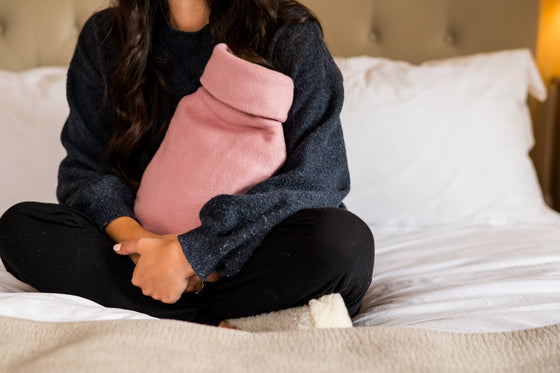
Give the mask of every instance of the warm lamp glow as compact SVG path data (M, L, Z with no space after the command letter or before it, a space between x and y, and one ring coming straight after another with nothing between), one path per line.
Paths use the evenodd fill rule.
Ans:
M541 10L540 14L538 38L537 49L537 63L545 81L548 83L554 77L560 77L560 0L541 0Z

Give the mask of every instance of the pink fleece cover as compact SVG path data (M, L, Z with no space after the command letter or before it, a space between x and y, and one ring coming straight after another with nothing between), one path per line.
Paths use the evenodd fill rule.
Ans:
M194 93L183 98L176 109L162 144L149 164L142 178L135 202L135 213L143 227L157 234L183 233L200 226L199 213L204 204L218 194L243 194L253 186L271 177L285 163L286 151L282 124L286 119L293 100L293 83L290 77L236 57L225 44L217 44L201 78L202 86Z

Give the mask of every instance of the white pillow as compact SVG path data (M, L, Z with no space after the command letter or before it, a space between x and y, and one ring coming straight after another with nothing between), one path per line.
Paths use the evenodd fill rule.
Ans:
M66 99L66 68L58 67L32 69L19 73L0 71L0 210L0 214L16 203L29 200L33 201L56 202L55 189L56 191L58 166L65 153L59 139L61 130L69 111Z
M512 222L539 220L549 212L544 202L533 165L528 154L534 142L529 111L526 100L529 92L542 101L546 98L546 91L530 52L526 50L511 50L428 62L419 65L373 57L356 57L337 60L344 77L346 98L342 118L353 188L344 203L368 223L380 227L416 228L452 224L502 224Z

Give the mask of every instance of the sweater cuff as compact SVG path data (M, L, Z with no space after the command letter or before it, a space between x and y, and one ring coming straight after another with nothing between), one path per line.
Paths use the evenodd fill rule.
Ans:
M218 245L210 240L212 236L206 227L201 226L177 237L183 249L183 251L190 265L199 277L201 281L204 281L208 276L217 266L219 262L219 256L216 255L216 250L221 251L216 247L212 247Z
M81 190L67 203L69 207L75 208L86 214L101 231L110 223L114 220L120 217L127 216L136 219L133 209L134 197L132 191L124 182L114 175L105 175L96 182Z

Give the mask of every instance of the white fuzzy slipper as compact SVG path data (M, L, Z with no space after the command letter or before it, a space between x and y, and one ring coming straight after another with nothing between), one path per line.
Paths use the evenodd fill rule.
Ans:
M352 322L350 318L344 302L340 294L336 293L311 300L307 305L259 315L250 317L225 320L231 325L241 330L253 332L285 331L290 330L321 328L343 328L352 327Z

